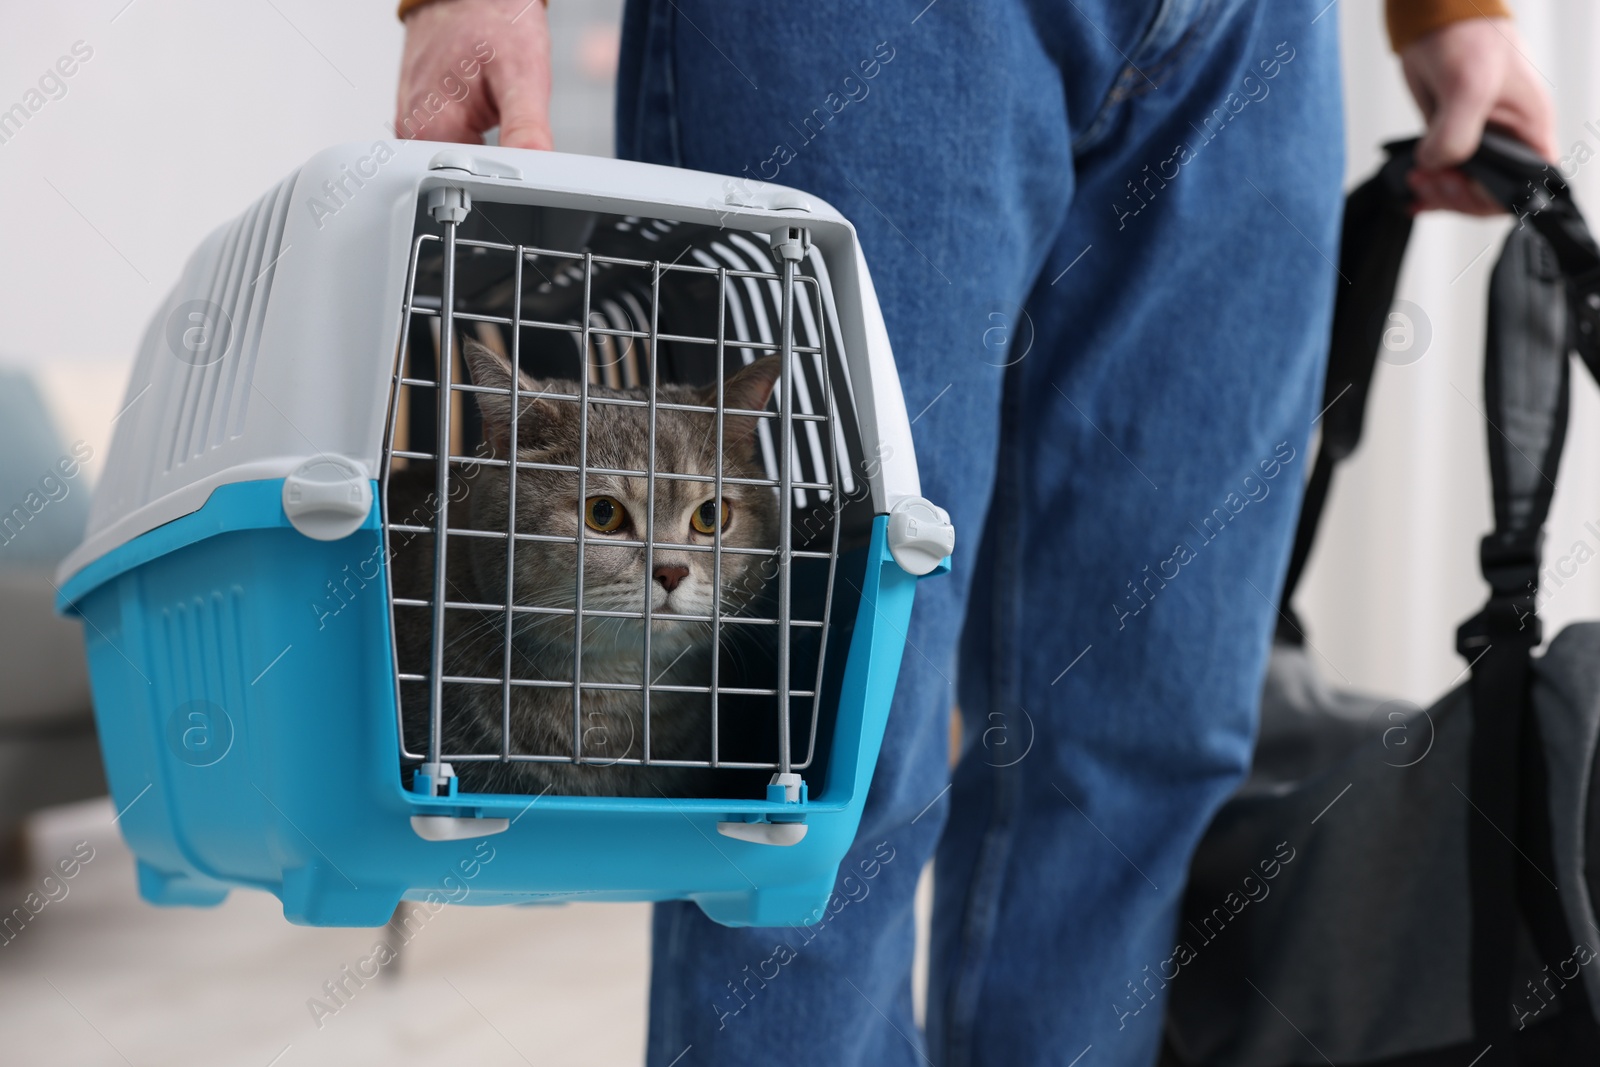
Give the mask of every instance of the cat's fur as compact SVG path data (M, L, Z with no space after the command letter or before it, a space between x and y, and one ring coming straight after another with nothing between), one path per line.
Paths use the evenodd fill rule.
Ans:
M586 533L583 590L585 609L644 610L644 549L612 543L645 540L646 480L592 473L594 468L642 470L650 467L646 408L590 403L585 495L613 497L625 505L629 518L613 536L594 532L582 524L577 473L518 469L515 514L517 532L569 536ZM461 790L579 795L700 795L708 788L707 770L610 764L604 761L643 756L642 694L585 688L579 728L585 762L453 761ZM513 629L510 676L566 683L555 687L511 686L511 752L571 756L573 741L573 618L569 615L518 614ZM522 460L579 465L579 404L576 400L540 399L538 393L577 395L578 382L531 379L519 373L518 455ZM570 610L575 604L576 548L572 543L519 541L515 551L513 603ZM500 685L445 684L442 752L499 753L503 714ZM658 691L650 695L650 758L707 760L711 751L708 695ZM453 610L446 612L445 675L501 678L504 667L504 612ZM585 682L641 683L643 674L643 622L590 616L583 624L582 677ZM651 621L651 678L655 685L708 685L713 630L710 622ZM501 539L454 536L448 540L448 600L498 604L506 601L506 545ZM656 410L656 472L714 475L716 458L715 418L709 413ZM507 530L509 468L460 463L451 474L450 528ZM649 584L654 612L710 616L713 604L713 553L656 548L653 565L689 568L674 591L653 577ZM777 544L779 512L775 489L724 483L723 496L731 509L724 546L771 548ZM712 483L657 478L654 508L655 541L710 545L713 539L690 528L691 514L715 494ZM391 475L388 505L391 520L431 527L435 509L435 467L420 463ZM433 536L395 534L392 563L396 596L431 600ZM755 600L769 556L722 553L722 612L734 614ZM776 356L747 365L724 384L726 407L763 410L779 373ZM723 475L761 479L754 418L725 416ZM396 634L402 672L427 675L431 629L426 609L397 609ZM476 393L489 455L507 458L511 431L509 395ZM489 349L468 339L463 351L474 385L510 389L511 365ZM401 689L408 748L426 751L428 683L407 682ZM659 402L714 405L716 388L662 383L656 393ZM589 386L590 396L644 398L645 391Z

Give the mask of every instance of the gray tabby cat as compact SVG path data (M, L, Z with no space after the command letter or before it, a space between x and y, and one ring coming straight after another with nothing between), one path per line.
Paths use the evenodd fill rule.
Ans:
M647 587L653 613L709 616L718 596L724 613L735 613L760 593L770 556L722 553L720 591L715 584L712 553L657 547L647 583L644 548L622 543L645 541L647 480L595 473L594 469L645 470L650 466L646 407L590 404L585 499L580 502L577 472L518 469L514 520L518 532L584 538L583 597L585 610L642 611ZM643 699L639 691L584 688L579 726L584 763L453 761L462 791L581 795L706 795L708 770L615 764L644 754ZM510 750L515 753L571 756L573 744L574 619L569 614L518 613L512 626L510 677L559 683L553 686L512 685L510 693ZM577 395L577 382L530 379L520 372L516 451L520 460L579 465L578 401L541 398L540 393ZM576 544L523 540L515 548L512 603L569 610L576 605ZM444 753L499 753L504 709L500 685L446 684L442 734ZM708 694L652 690L650 704L651 759L709 759L711 725ZM505 612L455 609L446 612L445 674L500 679L505 669ZM581 663L583 681L639 685L644 675L642 619L584 618ZM708 685L713 636L711 622L652 619L649 674L653 685ZM506 601L506 543L501 539L457 535L448 540L448 600L498 605ZM712 483L658 478L655 485L654 541L712 545L718 518ZM717 469L714 415L657 408L655 471L710 476ZM508 528L509 468L461 464L452 473L449 527L503 532ZM779 515L775 489L725 482L720 519L724 546L771 549L777 544ZM396 534L391 544L396 597L431 599L433 536ZM435 468L417 463L391 475L388 505L390 520L432 525ZM768 356L742 368L723 385L728 409L764 410L779 374L779 359ZM766 478L757 456L756 418L724 417L723 476ZM397 609L396 634L402 673L428 674L431 628L427 609ZM476 393L488 454L504 460L511 450L510 394ZM507 360L469 338L463 351L474 385L510 390L512 370ZM428 683L408 682L401 687L408 748L426 751ZM661 383L656 394L661 403L715 405L715 388ZM646 392L590 385L590 396L644 399Z

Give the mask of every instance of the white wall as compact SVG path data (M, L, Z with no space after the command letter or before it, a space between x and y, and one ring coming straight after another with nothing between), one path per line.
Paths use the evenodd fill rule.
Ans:
M224 4L184 0L95 0L94 4L16 4L0 37L0 111L18 101L79 40L94 54L1 150L0 359L38 367L69 435L102 445L121 393L121 378L147 317L200 237L321 146L387 134L402 34L387 0L241 0ZM1426 701L1460 672L1452 632L1482 597L1473 560L1489 512L1478 404L1483 296L1495 249L1505 223L1431 217L1420 222L1400 291L1430 318L1434 341L1424 358L1407 366L1381 366L1365 446L1339 483L1301 603L1331 677ZM555 0L558 148L604 153L610 141L608 65L619 1ZM1600 40L1600 10L1582 0L1522 0L1517 4L1533 61L1551 82L1561 108L1560 144L1582 140L1598 153L1600 78L1591 57ZM1418 121L1382 39L1378 0L1344 0L1339 11L1346 53L1351 179L1375 166L1379 141L1414 131ZM1600 538L1582 527L1600 514L1600 402L1592 385L1580 377L1568 458L1549 538L1555 556L1581 537L1600 551ZM1600 615L1600 562L1584 568L1549 603L1553 620ZM1580 199L1600 219L1599 163L1581 169L1574 180Z
M0 36L0 113L19 102L77 41L93 55L0 148L0 362L36 366L53 398L64 433L99 446L108 437L127 366L149 317L199 240L320 148L342 141L390 136L402 34L391 0L229 0L96 0L92 3L13 5ZM608 47L613 54L620 0L566 0L553 12L558 77L567 88L552 115L558 148L608 153L611 141Z

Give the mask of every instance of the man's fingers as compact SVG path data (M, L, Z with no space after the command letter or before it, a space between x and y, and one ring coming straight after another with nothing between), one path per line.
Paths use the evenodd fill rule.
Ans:
M1455 87L1455 91L1439 94L1442 98L1416 151L1417 165L1430 170L1440 170L1455 166L1469 158L1476 150L1481 140L1486 121L1494 103L1492 95L1484 91L1484 83L1468 81Z
M435 115L430 115L425 108L402 115L396 125L396 135L402 138L475 144L482 143L483 129L480 122L474 122L474 113L465 107L446 106Z
M548 29L540 0L450 0L416 7L406 18L406 41L402 62L396 132L400 137L479 144L486 130L499 126L501 145L545 149L552 148L548 116L550 88Z
M1518 87L1490 113L1489 125L1500 127L1526 144L1546 160L1554 161L1559 154L1556 147L1552 105L1542 87L1529 83Z
M1413 195L1413 211L1446 210L1479 216L1489 216L1503 213L1504 209L1479 185L1456 170L1436 171L1414 170L1407 175L1408 185Z
M1414 197L1413 210L1447 209L1475 215L1493 214L1502 210L1483 188L1455 169L1476 152L1489 123L1518 137L1547 159L1555 158L1554 112L1548 93L1518 47L1515 26L1505 19L1482 17L1451 22L1407 44L1401 55L1404 77L1427 124L1415 153L1416 168L1407 179Z
M551 149L553 144L548 119L549 110L548 87L542 86L535 80L529 82L520 80L513 83L513 87L502 89L497 99L499 122L499 142L502 146L546 150Z
M545 150L550 150L553 146L551 134L547 125L528 120L508 121L503 116L499 136L499 144L509 147Z

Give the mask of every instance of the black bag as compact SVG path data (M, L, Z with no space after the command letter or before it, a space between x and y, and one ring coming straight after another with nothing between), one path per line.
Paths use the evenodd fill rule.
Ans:
M1367 393L1411 224L1405 181L1415 141L1395 143L1381 172L1349 195L1343 229L1341 267L1318 455L1307 489L1262 703L1261 733L1249 781L1218 813L1192 864L1178 946L1144 981L1149 994L1170 986L1164 1063L1176 1067L1272 1067L1366 1064L1406 1067L1600 1064L1600 794L1595 775L1600 726L1600 623L1573 624L1536 657L1541 540L1566 429L1571 352L1600 378L1600 253L1559 174L1514 142L1491 135L1464 169L1518 216L1490 283L1485 397L1495 530L1481 541L1480 566L1493 594L1456 637L1471 676L1428 710L1326 686L1315 670L1290 606L1336 466L1359 441Z

